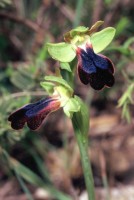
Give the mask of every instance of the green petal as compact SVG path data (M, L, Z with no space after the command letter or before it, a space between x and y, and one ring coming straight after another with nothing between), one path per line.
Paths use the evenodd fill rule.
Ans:
M115 30L116 31L113 27L110 27L106 28L99 32L94 33L91 37L90 39L93 46L93 48L95 52L95 53L99 53L100 52L107 47L112 40L115 34Z
M61 62L70 62L75 58L76 54L72 47L72 45L64 42L55 44L49 43L47 43L47 45L48 51L52 58Z

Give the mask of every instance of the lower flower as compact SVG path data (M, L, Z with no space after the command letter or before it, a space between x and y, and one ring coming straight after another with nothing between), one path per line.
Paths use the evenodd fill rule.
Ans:
M43 99L35 103L28 104L22 107L11 114L8 119L11 123L11 127L16 130L22 129L24 126L26 122L28 126L31 130L35 130L39 128L44 120L51 112L55 111L60 108L61 104L60 99L59 97L49 97L45 99Z

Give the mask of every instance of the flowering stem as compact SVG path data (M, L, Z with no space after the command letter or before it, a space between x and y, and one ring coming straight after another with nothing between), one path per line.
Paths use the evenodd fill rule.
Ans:
M87 126L87 123L85 123L85 119L86 121L90 119L86 117L88 116L83 114L85 113L79 112L78 112L73 114L72 122L74 130L78 145L80 153L82 165L84 176L86 186L88 195L88 199L91 200L95 200L94 184L92 172L91 165L88 153L88 130L90 129L84 126ZM81 109L82 111L84 110L82 109ZM87 132L82 132L85 131ZM86 111L87 113L87 110Z

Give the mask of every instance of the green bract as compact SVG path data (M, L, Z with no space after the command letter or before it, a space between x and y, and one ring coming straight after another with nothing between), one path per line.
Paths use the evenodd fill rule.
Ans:
M61 62L60 65L61 69L64 69L70 72L72 72L71 68L70 67L69 63L65 62Z
M64 42L60 43L54 44L51 43L48 43L47 45L48 51L52 58L61 62L70 62L75 58L76 54L72 47L72 45Z
M65 114L70 118L72 118L74 112L76 112L80 111L80 105L77 99L78 98L70 98L66 104L63 108Z
M41 86L50 94L56 95L60 95L61 103L61 107L63 107L64 113L70 118L72 118L74 112L79 112L81 106L78 97L74 96L73 98L73 90L68 84L62 77L48 76L46 76L45 79L47 81L41 82Z
M55 85L53 83L45 81L46 82L41 82L40 84L46 91L49 95L52 95L54 91L54 87Z
M90 39L93 46L94 52L97 53L101 52L101 51L107 47L112 40L115 34L115 29L113 27L110 27L106 28L101 31L97 32L92 35Z
M61 99L61 107L63 107L72 96L73 94L73 90L67 82L61 77L50 76L46 76L45 79L47 81L41 82L41 86L50 94L48 95L59 95Z
M61 77L49 76L45 76L44 80L45 79L47 81L54 82L58 84L56 85L62 85L67 88L70 92L71 93L73 93L73 90L69 84Z
M72 118L73 122L73 125L75 125L75 129L77 129L79 127L80 130L83 135L83 139L86 135L86 137L88 136L89 124L89 111L88 113L89 109L88 108L78 96L75 96L75 98L78 103L80 107L79 111L76 114L75 112Z

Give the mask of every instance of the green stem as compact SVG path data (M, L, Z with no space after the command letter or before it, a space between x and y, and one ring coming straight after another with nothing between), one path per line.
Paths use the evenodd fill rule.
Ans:
M78 120L80 119L78 115L79 115L78 113L74 113L72 120L73 125L75 134L79 148L80 152L81 159L82 165L85 181L86 186L88 195L88 199L91 200L95 200L94 184L92 172L91 165L88 153L88 140L87 133L83 133L81 130L80 126L81 126L82 121Z

